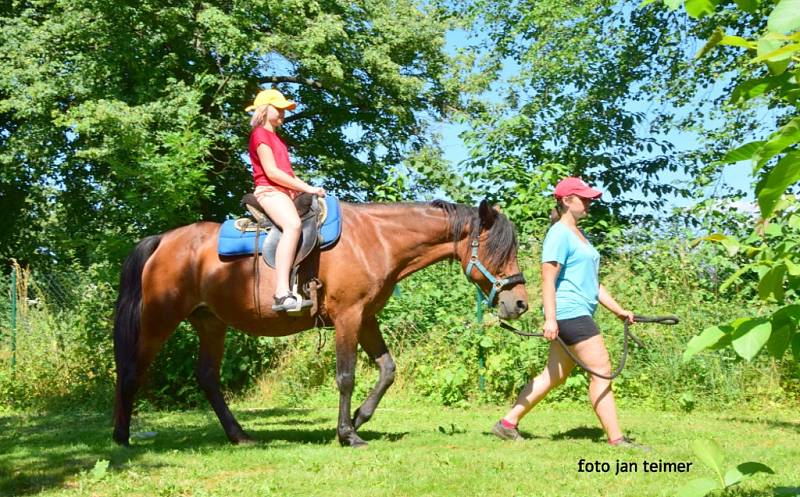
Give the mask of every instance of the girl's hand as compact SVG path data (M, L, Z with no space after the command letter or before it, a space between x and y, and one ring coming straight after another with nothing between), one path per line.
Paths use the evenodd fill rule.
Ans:
M630 311L625 309L622 309L617 313L617 317L623 321L623 322L627 322L633 324L634 322L634 313Z
M546 339L550 341L554 340L558 335L559 332L558 327L556 320L546 320L543 327L543 334Z
M325 197L326 193L324 189L320 187L312 187L309 191L309 193L311 193L320 197Z

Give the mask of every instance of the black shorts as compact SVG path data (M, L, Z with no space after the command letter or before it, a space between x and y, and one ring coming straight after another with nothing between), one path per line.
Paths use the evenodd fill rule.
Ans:
M580 342L600 334L600 331L591 316L579 316L579 317L561 320L557 320L559 331L559 335L567 345L573 345Z

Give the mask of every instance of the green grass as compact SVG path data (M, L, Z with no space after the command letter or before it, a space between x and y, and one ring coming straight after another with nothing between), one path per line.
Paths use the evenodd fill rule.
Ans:
M389 496L406 495L591 496L595 495L624 496L674 495L675 490L690 479L712 475L692 454L689 443L697 437L715 438L726 454L726 467L750 460L768 464L777 474L757 476L725 495L772 496L776 487L800 487L800 421L796 412L783 411L754 413L743 410L684 413L625 408L619 413L626 432L653 447L649 454L609 448L588 405L543 406L526 419L521 429L530 439L520 444L500 441L487 434L493 423L503 413L504 407L452 409L387 398L388 402L359 433L371 444L363 449L341 448L335 441L336 404L309 408L262 408L239 404L234 410L245 428L260 441L255 446L235 447L228 444L211 410L142 413L136 416L133 432L155 431L154 439L134 439L132 448L120 448L111 443L109 413L79 412L40 415L16 412L0 413L0 495L173 496ZM636 473L613 475L616 460L694 462L690 473ZM606 461L613 467L610 474L577 473L579 459ZM101 460L111 461L107 472L93 467Z

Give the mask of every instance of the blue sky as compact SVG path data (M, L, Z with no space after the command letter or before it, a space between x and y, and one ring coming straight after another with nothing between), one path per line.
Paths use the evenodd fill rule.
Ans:
M743 201L752 202L752 177L749 163L739 163L726 166L715 182L706 189L705 193L708 199L728 190L732 189L749 192ZM459 136L465 129L464 125L449 123L437 123L433 129L442 135L441 144L445 159L458 169L458 165L468 158L467 148ZM677 150L693 150L702 146L695 135L675 132L667 137ZM448 33L446 49L450 54L455 54L458 49L466 47L475 35L460 30ZM701 199L687 199L675 197L667 199L667 209L661 212L668 213L675 208L686 207ZM683 173L665 171L660 176L662 181L672 183L687 183L691 180ZM703 97L707 103L721 94L725 81L721 81ZM630 109L647 113L649 105L639 102L632 102ZM507 63L502 74L504 78L514 75L516 68L513 63ZM628 192L629 198L642 200L643 196L641 192ZM708 120L706 127L715 127L715 123ZM488 100L494 97L487 95Z

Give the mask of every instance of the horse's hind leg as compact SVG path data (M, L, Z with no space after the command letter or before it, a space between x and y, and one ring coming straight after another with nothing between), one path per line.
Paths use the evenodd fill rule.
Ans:
M380 373L378 381L363 403L355 412L353 423L356 430L371 418L380 401L385 393L394 381L395 371L395 364L380 332L378 323L376 318L373 316L365 319L359 334L359 342L364 350L376 363L380 369Z
M143 306L141 325L136 342L136 350L131 355L132 360L126 360L117 364L117 396L115 408L115 425L113 438L118 444L129 445L130 427L134 398L145 376L147 370L167 339L175 329L181 320L165 309L154 310L149 307Z
M190 316L189 320L198 333L200 346L196 375L200 386L215 412L229 440L235 444L253 442L252 438L246 434L229 409L222 394L220 383L220 368L224 350L224 343L227 330L226 324L208 311L200 310Z

